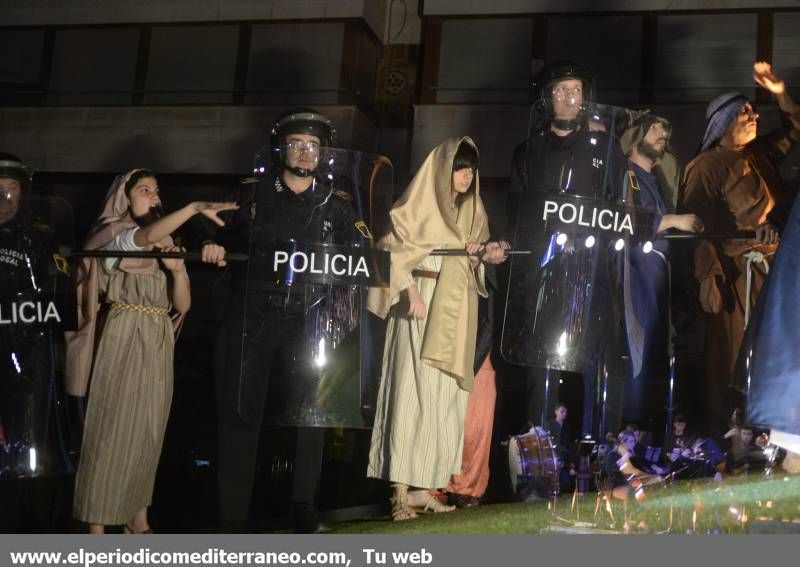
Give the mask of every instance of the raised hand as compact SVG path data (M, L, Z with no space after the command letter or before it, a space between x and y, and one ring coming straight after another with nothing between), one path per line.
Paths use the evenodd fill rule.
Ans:
M195 202L193 204L197 212L202 214L213 221L216 224L220 226L224 226L225 222L219 218L218 213L229 210L237 210L240 206L233 202Z
M770 63L762 61L755 63L753 67L753 78L757 84L775 94L782 94L785 90L785 84L782 78L773 72Z

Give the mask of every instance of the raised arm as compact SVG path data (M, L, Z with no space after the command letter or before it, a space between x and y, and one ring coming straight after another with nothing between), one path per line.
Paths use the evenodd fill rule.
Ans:
M134 236L134 243L140 247L146 247L157 243L171 234L196 214L200 213L207 217L221 227L225 224L218 216L219 212L238 209L238 205L232 202L193 202L172 213L161 218L137 231Z
M757 84L766 89L775 95L781 111L788 115L794 129L800 132L800 107L793 100L786 89L784 80L772 70L770 63L762 61L755 63L753 69L753 78Z

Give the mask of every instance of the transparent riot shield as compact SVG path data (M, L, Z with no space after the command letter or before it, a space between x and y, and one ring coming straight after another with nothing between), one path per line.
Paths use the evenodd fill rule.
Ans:
M501 346L502 354L511 363L536 368L576 373L600 384L593 391L602 406L609 392L609 379L618 390L628 370L624 308L624 277L627 252L636 246L651 252L655 230L653 217L634 205L635 179L629 175L628 163L619 146L617 131L626 122L627 110L612 107L582 106L574 119L578 124L556 123L552 106L539 102L532 107L529 138L515 153L514 174L521 189L513 246L519 253L512 256ZM585 409L583 425L590 420Z
M281 172L271 172L257 155L254 169L258 180L251 221L245 292L241 297L243 315L239 373L235 389L235 401L238 414L244 421L277 425L370 428L378 388L379 368L370 362L382 346L382 339L370 330L366 306L367 287L388 285L389 254L373 249L373 241L387 229L392 196L392 165L386 157L341 149L323 148L305 190L297 194L283 183Z
M7 478L34 477L72 472L74 468L68 445L70 427L63 391L63 330L74 330L76 317L75 296L68 263L63 254L72 247L74 239L72 210L64 200L23 196L18 203L8 198L0 200L0 335L0 481Z

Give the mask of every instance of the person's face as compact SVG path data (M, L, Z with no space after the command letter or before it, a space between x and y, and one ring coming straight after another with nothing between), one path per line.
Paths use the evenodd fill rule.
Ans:
M551 92L554 115L557 119L573 120L578 116L583 99L583 86L582 81L575 79L569 79L557 82L552 87Z
M752 105L748 102L743 106L728 130L732 141L735 146L743 146L755 139L757 132L757 126L759 114L755 112Z
M475 170L468 167L454 171L452 175L452 186L454 191L461 194L467 193L475 177Z
M312 171L316 170L319 161L320 151L320 139L316 136L308 134L290 134L286 136L286 161L288 166L292 168L297 168Z
M663 123L659 122L655 122L649 128L640 145L639 150L652 159L660 159L665 154L669 134Z
M19 208L21 193L21 184L17 180L9 178L0 178L0 224L7 222L14 218Z
M682 422L678 421L673 423L674 430L674 434L679 436L684 434L685 432L686 426L686 422Z
M624 438L624 445L626 449L630 452L633 452L634 449L636 444L636 439L633 435L629 435Z
M131 216L135 218L143 217L154 207L158 207L161 203L157 181L154 177L144 177L139 179L129 193L129 197Z
M746 429L742 429L740 433L741 437L742 443L746 446L752 443L753 439L753 434L752 430Z
M566 407L561 406L561 407L556 408L555 412L555 416L557 421L562 422L567 418L568 412Z

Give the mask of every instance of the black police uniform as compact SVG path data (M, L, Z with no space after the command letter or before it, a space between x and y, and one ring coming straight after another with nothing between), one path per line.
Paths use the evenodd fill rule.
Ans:
M70 472L72 468L66 445L66 425L60 418L61 409L57 401L61 389L55 380L55 354L58 349L58 321L48 314L48 305L52 300L58 308L58 317L62 323L69 319L62 301L56 301L56 293L71 286L65 261L56 255L52 231L44 224L35 220L23 206L14 218L0 226L0 303L3 307L0 322L0 500L4 503L0 515L0 531L47 531L58 514L59 502L53 500L60 489L59 482L32 480L38 477ZM41 310L28 307L22 312L26 321L22 322L19 313L14 324L13 305L20 306L27 301L41 306Z
M269 418L280 421L283 411L297 409L315 388L317 376L309 363L310 355L305 346L305 323L308 298L302 285L288 288L276 280L271 268L274 249L292 239L300 243L349 244L362 240L350 194L334 188L318 179L304 193L296 194L283 184L280 174L276 172L248 186L231 233L220 242L230 251L248 250L251 257L247 265L234 266L232 297L226 313L217 353L219 440L218 464L220 499L219 517L223 528L240 529L246 521L254 483L259 438L266 400L278 400L281 407L268 407ZM298 432L292 493L294 505L312 510L321 466L325 429L301 427ZM279 370L273 380L271 375L275 363Z
M542 221L540 215L534 213L534 207L544 194L580 195L601 201L617 202L621 194L625 160L622 151L610 144L608 133L589 130L586 124L565 136L558 136L550 130L549 123L532 133L528 140L516 146L513 157L508 202L508 223L515 231L515 246L519 246L529 233L536 234ZM608 253L598 246L559 257L548 268L555 278L573 277L588 265L609 266L608 262L599 261L597 256ZM583 435L591 434L596 419L594 403L596 375L603 354L598 344L597 355L591 355L582 374L584 397L582 424ZM549 407L540 407L545 397L543 371L534 369L528 371L528 414L531 422L536 422L539 415L549 415L557 398L553 393L549 397ZM611 273L594 270L591 276L595 285L595 305L610 308L612 302L598 301L599 294L610 291ZM539 318L556 323L564 318L560 307L580 299L578 295L574 298L551 298L548 304L553 313L539 313ZM574 373L549 371L551 385L559 383L554 378L571 379ZM551 293L568 294L575 290L570 286L553 285ZM525 306L531 316L540 308L531 304ZM624 346L611 345L617 356L621 356ZM613 416L622 408L612 408L612 421L616 421ZM611 325L616 317L605 313ZM537 298L533 294L528 299L535 303Z

